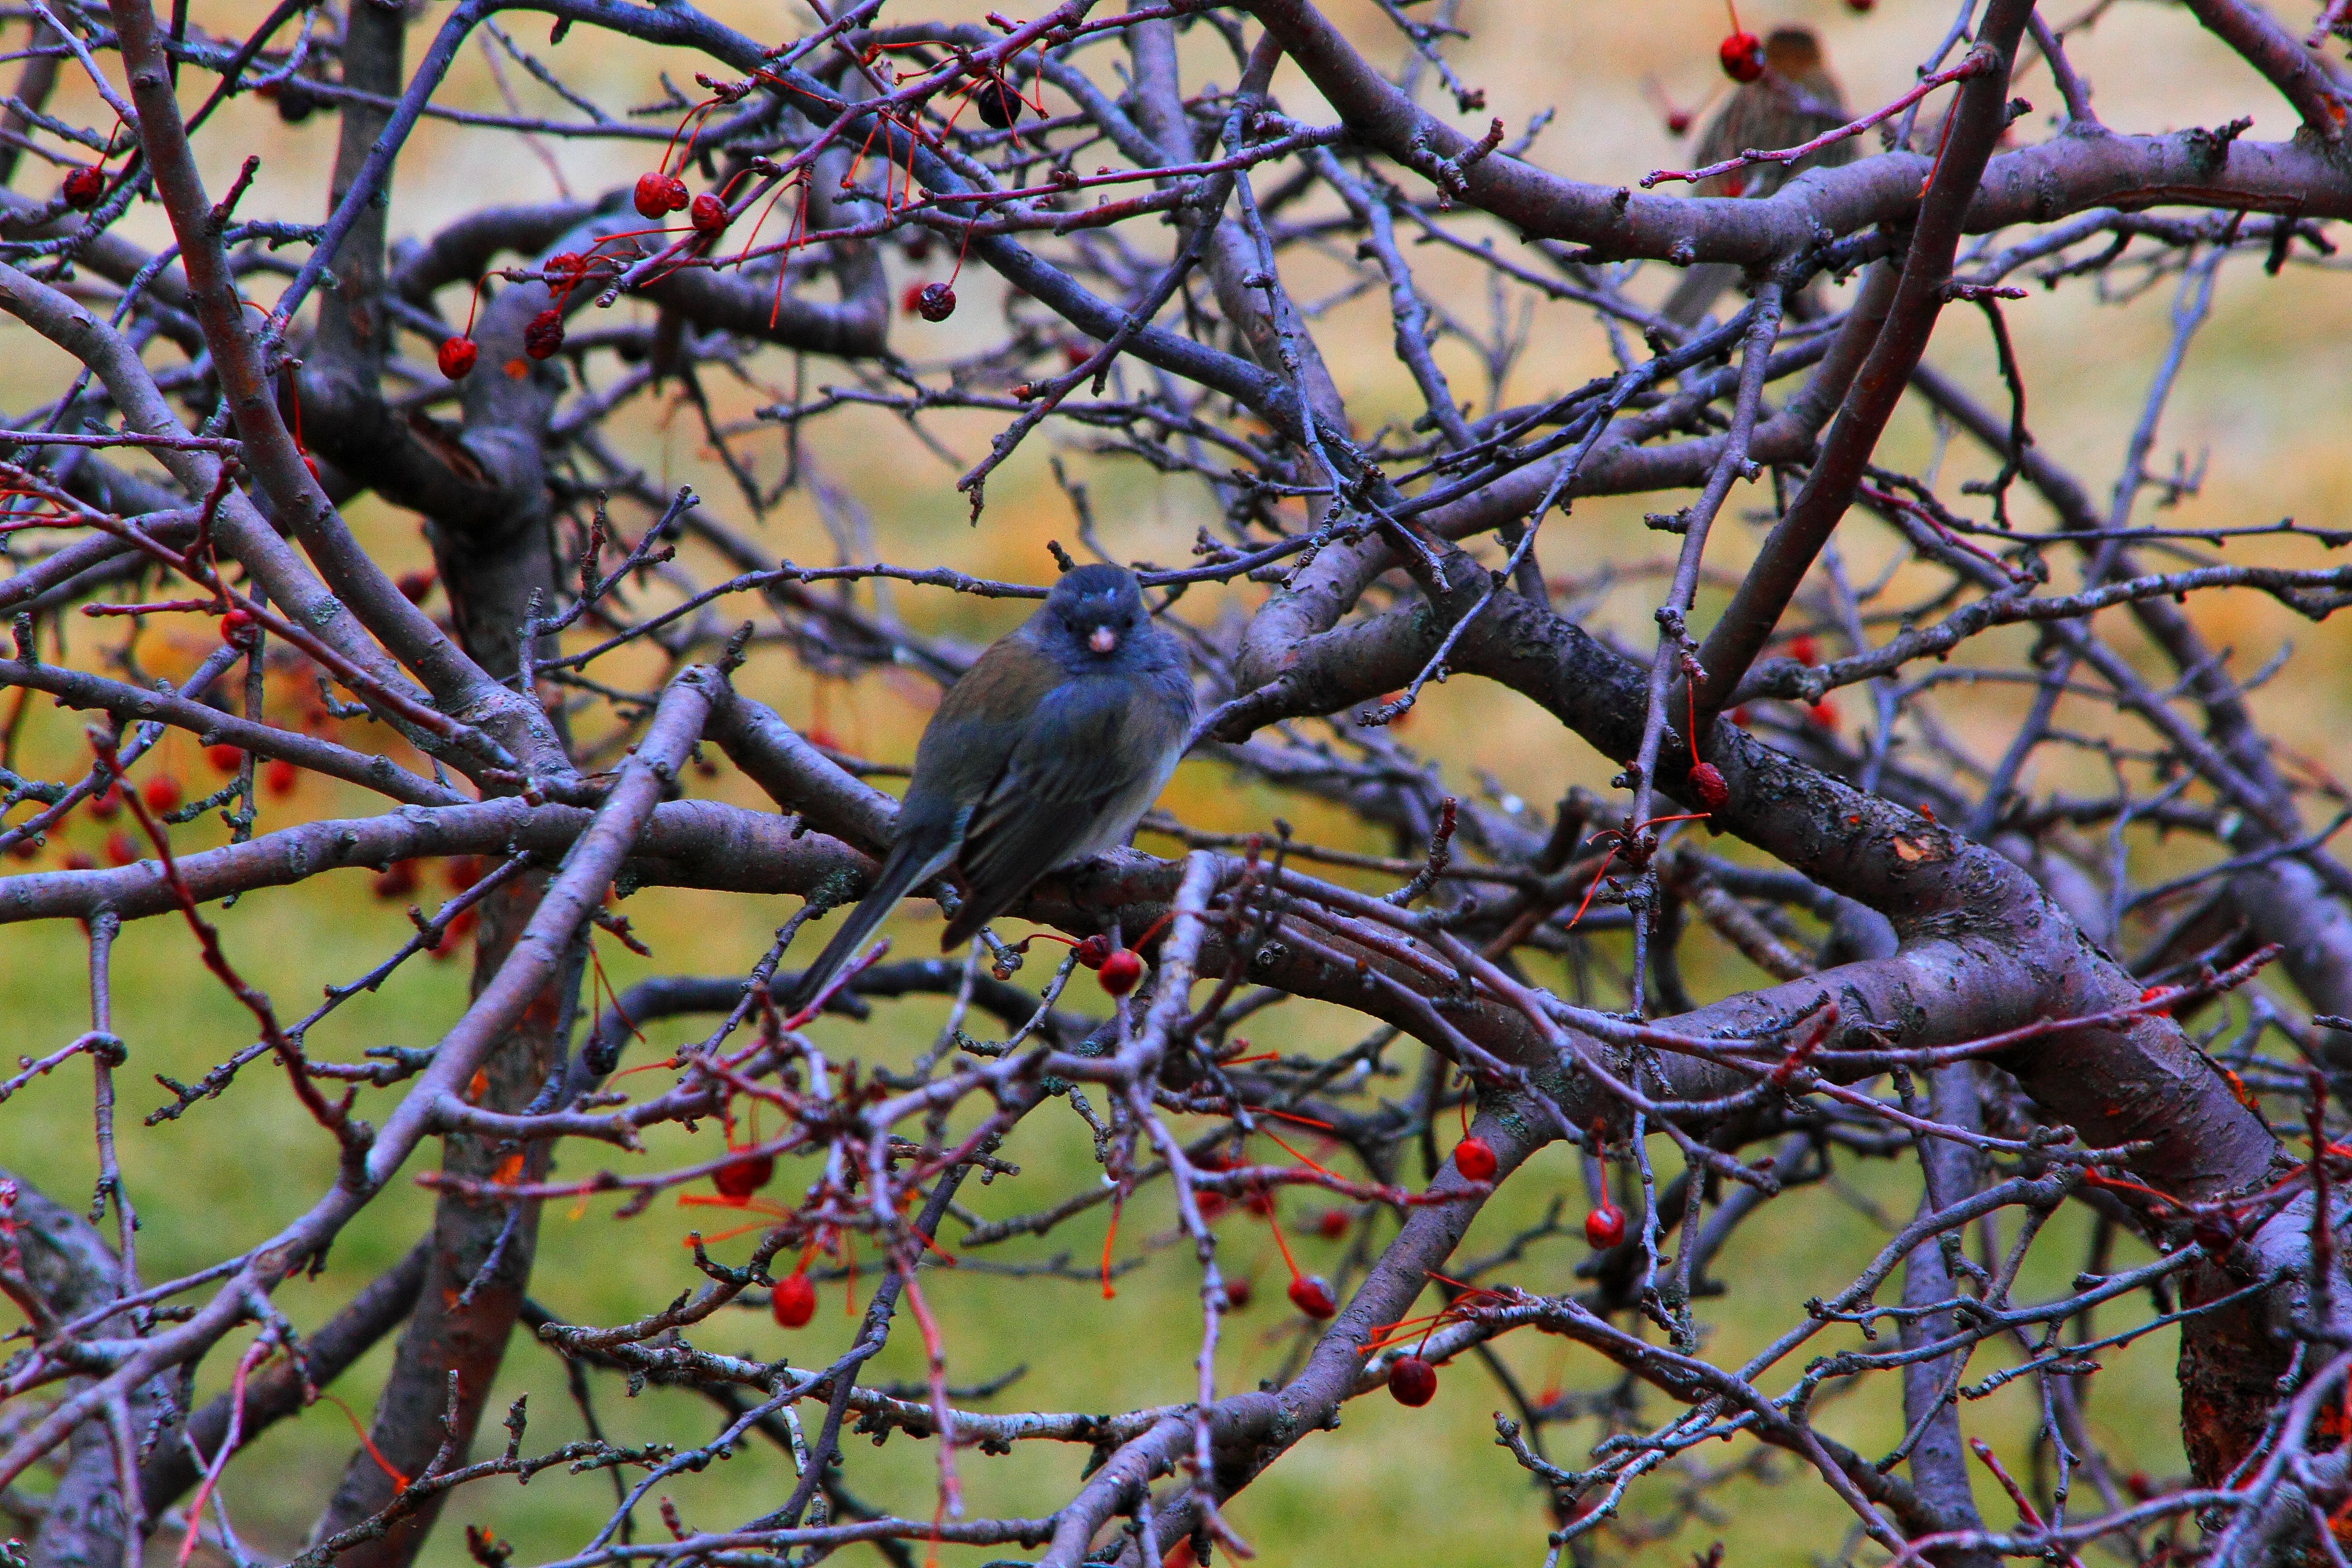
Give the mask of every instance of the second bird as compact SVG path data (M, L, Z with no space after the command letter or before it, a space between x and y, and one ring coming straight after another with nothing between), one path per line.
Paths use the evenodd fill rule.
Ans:
M1775 28L1764 40L1765 72L1754 81L1739 86L1709 121L1695 151L1695 163L1701 167L1750 152L1792 148L1844 122L1849 118L1841 87L1828 70L1818 37L1807 27ZM1797 173L1847 163L1856 153L1856 139L1847 138L1790 166L1762 163L1699 182L1694 189L1701 196L1760 197L1771 195ZM1740 280L1741 268L1727 263L1702 262L1686 269L1660 312L1677 326L1696 326L1724 291Z
M1193 700L1181 645L1152 621L1134 574L1116 565L1090 564L1065 573L1028 622L991 646L945 695L920 739L892 846L874 883L794 989L789 1010L803 1008L904 896L952 867L963 887L963 902L942 933L943 952L966 942L1050 871L1123 845L1174 772L1192 721Z

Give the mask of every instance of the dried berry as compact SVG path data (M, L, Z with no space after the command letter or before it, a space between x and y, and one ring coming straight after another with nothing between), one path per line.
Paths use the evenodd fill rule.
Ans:
M1584 1223L1584 1231L1589 1246L1597 1250L1606 1250L1619 1245L1623 1240L1625 1226L1625 1213L1612 1202L1604 1201L1602 1205L1589 1213Z
M1113 996L1124 996L1134 989L1142 973L1142 962L1131 949L1118 949L1104 958L1097 972L1098 983L1106 993Z
M1727 35L1718 46L1718 58L1723 69L1733 80L1743 84L1756 81L1765 73L1766 60L1762 41L1751 33L1740 28Z
M68 205L77 210L88 211L97 205L104 192L105 178L101 170L96 167L80 167L68 172L63 183L62 193Z
M1727 784L1719 770L1711 763L1702 762L1696 764L1688 771L1687 779L1693 796L1705 810L1711 813L1722 809L1728 800Z
M183 798L182 787L175 776L166 773L152 777L142 789L142 797L151 813L165 814L177 808Z
M1318 1321L1328 1320L1336 1314L1337 1305L1328 1285L1318 1277L1302 1276L1293 1279L1287 1290L1289 1300L1302 1314Z
M478 344L470 338L461 335L452 335L442 342L436 353L436 363L444 377L453 381L464 378L475 366L478 354Z
M722 233L731 220L731 215L720 197L709 193L704 193L692 197L689 212L689 223L698 233L713 236Z
M547 360L560 350L563 342L564 329L562 312L552 307L538 312L526 326L523 336L525 353L534 360Z
M789 1329L804 1327L814 1316L816 1305L816 1295L814 1286L803 1272L796 1271L775 1285L772 1297L772 1313L778 1325Z
M723 1197L739 1202L746 1199L771 1182L775 1172L772 1155L761 1153L744 1155L730 1161L712 1173L712 1184Z
M1416 1408L1428 1405L1436 1391L1437 1378L1434 1367L1426 1360L1417 1355L1408 1355L1391 1363L1388 1375L1388 1387L1392 1396L1399 1404Z
M1490 1182L1498 1168L1497 1158L1491 1146L1482 1138L1474 1135L1463 1139L1455 1145L1453 1155L1454 1163L1460 1174L1466 1180L1474 1182Z
M221 773L229 774L236 773L242 765L244 753L240 748L221 742L205 748L206 760Z
M633 203L640 216L649 220L657 220L686 206L689 199L684 181L677 176L657 172L648 172L638 178L634 187Z
M984 79L971 96L978 115L986 125L998 130L1009 129L1019 119L1025 106L1024 101L1011 85L1001 79Z
M1092 970L1099 970L1113 950L1107 936L1097 933L1079 941L1073 949L1074 956L1080 966Z
M917 296L915 310L925 321L934 322L943 321L952 315L956 307L956 297L952 289L946 284L935 282L925 286Z

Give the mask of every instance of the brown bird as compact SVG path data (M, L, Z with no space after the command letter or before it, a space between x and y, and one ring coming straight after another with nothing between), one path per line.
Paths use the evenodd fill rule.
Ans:
M1705 128L1696 151L1696 163L1702 167L1750 151L1793 147L1848 121L1842 88L1828 71L1819 39L1809 28L1789 26L1775 29L1764 39L1765 74L1738 88ZM1696 195L1717 197L1769 196L1798 173L1850 162L1858 145L1851 137L1790 165L1759 163L1696 183ZM1699 263L1686 269L1660 312L1677 325L1691 327L1702 319L1723 291L1738 281L1742 269L1728 263Z

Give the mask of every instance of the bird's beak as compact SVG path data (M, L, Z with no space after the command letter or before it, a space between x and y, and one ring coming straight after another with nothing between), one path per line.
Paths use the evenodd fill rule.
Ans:
M1088 635L1087 645L1096 654L1108 654L1117 647L1118 634L1110 626L1097 626Z

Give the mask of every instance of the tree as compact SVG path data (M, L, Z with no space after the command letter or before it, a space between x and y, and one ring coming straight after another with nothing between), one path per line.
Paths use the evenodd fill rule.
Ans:
M2194 606L2224 594L2265 595L2313 621L2352 601L2352 567L2226 563L2224 537L2346 536L2285 523L2193 533L2147 521L2155 427L2183 353L2225 268L2318 266L2352 203L2335 3L2306 41L2247 0L2187 1L2304 121L2265 142L2108 129L2032 0L1964 5L1916 89L1834 132L1864 153L1751 200L1585 184L1549 172L1445 56L1455 0L1426 19L1383 5L1394 37L1350 37L1307 0L1064 3L1032 18L887 24L861 0L792 37L748 37L677 0L462 0L430 25L396 5L279 5L248 37L215 37L184 5L34 4L0 168L69 164L58 195L10 195L0 224L0 310L79 364L4 431L9 731L89 725L76 777L5 776L3 847L37 860L75 814L120 813L113 866L45 864L0 879L0 919L87 927L90 1027L41 1045L0 1094L85 1065L96 1087L97 1203L85 1221L16 1178L0 1184L0 1275L30 1342L5 1367L0 1486L47 1463L52 1489L0 1493L32 1531L32 1561L132 1561L168 1510L192 1537L236 1452L389 1336L394 1370L302 1564L408 1563L473 1482L567 1467L610 1473L612 1521L567 1561L794 1562L991 1547L1053 1563L1204 1560L1243 1547L1223 1505L1318 1436L1352 1397L1427 1398L1484 1359L1514 1413L1497 1418L1552 1510L1550 1563L1636 1552L1728 1472L1694 1456L1712 1437L1785 1458L1851 1510L1856 1559L1982 1564L2095 1544L2137 1561L2341 1561L2350 1349L2332 1141L2352 1104L2352 871L2330 849L2342 788L2282 752ZM1067 868L1017 921L1070 944L1040 991L1016 983L1046 952L1008 928L959 963L868 957L824 1004L862 1024L863 1059L830 1062L783 1014L806 924L855 897L891 836L894 801L824 741L737 689L740 671L898 667L938 684L972 650L919 630L931 604L885 584L1033 601L1043 587L888 563L780 562L729 514L856 500L803 460L860 411L992 422L989 453L957 482L982 525L992 474L1057 437L1071 460L1180 482L1202 515L1190 565L1140 564L1155 608L1197 653L1202 752L1239 774L1348 814L1389 857L1318 846L1271 822L1244 838L1160 826L1183 853L1126 852ZM251 1016L248 1042L173 1115L278 1072L341 1173L305 1212L212 1269L163 1283L142 1277L116 1156L115 945L125 921L181 923ZM1104 1352L1094 1409L1001 1412L956 1387L926 1298L949 1255L1166 1203L1201 1325L1198 1396L1139 1405ZM2031 278L2177 290L2176 335L2103 507L2035 442L2002 301ZM490 123L609 144L624 181L541 205L483 205L418 245L389 244L384 196L469 42L529 71L567 107ZM744 1263L694 1250L702 1283L614 1326L561 1321L530 1298L541 1206L619 1194L621 1215L711 1185L761 1229ZM407 898L439 866L459 890L298 1021L240 971L216 905L369 866ZM1448 677L1517 692L1621 772L1548 818L1465 789L1397 736L1394 722ZM724 1414L710 1442L476 1443L518 1327L590 1377L691 1391ZM1809 1304L1711 1261L1751 1226L1872 1159L1917 1166L1917 1212L1843 1289ZM644 885L797 897L750 975L587 991L592 937L632 940L607 895ZM1248 1283L1220 1262L1234 1226L1313 1188L1353 1247L1329 1279L1297 1273L1298 1353L1255 1390L1219 1385L1220 1326ZM1652 647L1597 637L1546 559L1578 497L1673 497L1651 519L1676 550ZM2189 1475L2118 1475L2081 1411L2095 1351L2176 1324ZM310 1032L350 995L469 938L472 1003L431 1037L358 1062L323 1056ZM257 161L191 141L224 103L340 124L322 223L251 215ZM431 1162L430 1236L307 1331L272 1304L392 1184ZM1300 279L1382 296L1421 412L1405 426L1350 416ZM813 1279L863 1260L864 1315L831 1361L761 1363L695 1342L722 1309L808 1322ZM1483 333L1427 280L1471 279L1612 334L1618 368L1529 396L1543 377L1513 303ZM700 94L632 118L599 102L504 30L698 64ZM1457 1258L1473 1219L1555 1142L1580 1148L1582 1268L1551 1249L1576 1215ZM731 1526L630 1531L671 1478L739 1448L779 1468L778 1503ZM626 450L623 412L665 395L693 410L740 492L724 503L659 487ZM1974 1444L2014 1506L1980 1510L1963 1395L2030 1380L2042 1412L2036 1470L2021 1480ZM958 1476L1023 1442L1084 1445L1084 1478L1018 1518L964 1507ZM1093 1126L1099 1182L1049 1190L1001 1156L1019 1123L1064 1100ZM1564 1336L1615 1368L1600 1394L1530 1396L1491 1353L1514 1331ZM903 1434L935 1451L935 1490L868 1507L844 1431ZM1882 466L1898 405L1927 407L1994 470L1973 481ZM1989 405L1924 360L1931 331L1979 320L1999 351L2008 405ZM1723 319L1685 329L1651 313L1661 270L1727 263L1744 275ZM424 520L433 576L396 578L361 543L351 504L364 497ZM586 1179L551 1156L716 1123L724 1145ZM2070 1286L2044 1298L2019 1268L2053 1216L2087 1212L2098 1241ZM1894 1453L1854 1451L1815 1419L1819 1395L1899 1406ZM232 770L205 799L137 767L168 730ZM383 803L374 816L300 821L269 801L306 774ZM219 643L184 679L154 679L139 637L163 626L217 628ZM1376 1031L1351 1049L1253 1052L1318 1005ZM731 427L711 380L800 366L793 396ZM1778 1313L1785 1331L1744 1364L1709 1358L1704 1318ZM1004 289L1000 320L925 364L907 341ZM2036 793L2030 761L2080 747L2106 766L2090 794ZM927 1387L859 1381L892 1333L922 1339ZM952 998L936 1046L908 1053L889 1001ZM718 757L773 798L775 812L694 797ZM960 1202L972 1178L1015 1183L1024 1213L983 1225ZM1874 583L1849 574L1835 550L1893 540L1902 563ZM632 1047L668 1019L719 1020L666 1059ZM2038 140L2017 90L2045 71L2063 108ZM667 1088L614 1087L632 1049L675 1072ZM85 78L115 121L45 107ZM1743 495L1769 510L1754 549L1725 526ZM151 203L172 247L143 248L125 220ZM194 1373L226 1360L234 1386L193 1405ZM766 1200L777 1167L812 1173L799 1197ZM1557 1441L1596 1416L1580 1469Z

